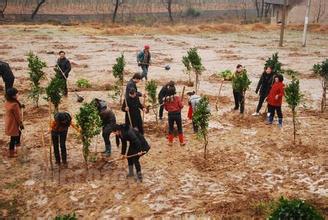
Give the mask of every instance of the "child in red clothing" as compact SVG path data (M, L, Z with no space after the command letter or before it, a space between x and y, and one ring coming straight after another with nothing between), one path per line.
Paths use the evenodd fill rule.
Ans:
M183 146L185 145L183 134L182 123L181 114L181 110L183 107L180 97L175 95L176 94L176 90L174 86L170 86L168 89L167 97L165 97L164 102L164 107L166 111L168 111L169 134L168 136L169 144L170 145L174 144L173 143L174 135L173 136L174 124L175 123L177 124L179 137L180 145Z
M282 105L282 99L284 95L284 91L283 76L281 75L276 75L274 79L275 81L271 89L267 98L268 106L268 120L267 124L272 124L274 119L275 112L277 112L278 118L279 127L282 127L283 116L281 107Z

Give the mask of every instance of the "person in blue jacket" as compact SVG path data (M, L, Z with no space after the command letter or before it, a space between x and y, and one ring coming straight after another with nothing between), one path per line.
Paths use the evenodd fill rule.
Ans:
M142 70L142 78L145 78L145 80L148 80L148 71L150 64L151 60L150 47L149 45L145 45L143 50L137 55L137 60L138 66L140 66Z

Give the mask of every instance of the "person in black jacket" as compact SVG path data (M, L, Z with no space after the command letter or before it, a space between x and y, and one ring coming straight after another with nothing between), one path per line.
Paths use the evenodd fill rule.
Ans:
M116 123L116 118L114 112L109 109L107 109L107 103L103 100L101 100L96 98L93 100L98 110L100 118L101 118L102 122L102 135L104 140L105 146L105 152L104 150L105 155L109 157L111 154L111 148L110 135L113 131L113 128ZM118 148L120 143L118 137L116 137L116 144Z
M5 84L5 93L6 93L8 89L13 87L14 82L15 78L11 69L8 63L1 61L0 62L0 75L1 75L3 80Z
M131 127L138 129L138 131L142 134L144 134L143 123L140 110L146 111L146 109L140 102L140 100L135 89L132 88L129 93L129 95L123 103L121 110L125 112L126 112L125 117L125 122L127 125L131 125ZM128 113L129 112L131 119L131 123L130 121Z
M142 178L141 167L139 160L140 156L144 155L150 148L147 142L143 136L136 130L128 125L122 124L124 125L115 125L113 129L113 133L119 137L121 139L122 143L122 149L121 153L123 158L127 158L128 162L128 173L127 177L134 177L134 166L135 166L137 174L137 181L138 181L142 182ZM127 142L129 142L129 146L127 146Z
M65 57L65 53L64 51L60 51L59 53L59 57L57 61L57 68L60 68L58 73L60 77L62 77L65 81L64 95L67 96L68 92L67 85L67 79L71 70L71 65L69 60Z
M169 82L163 86L158 95L159 105L160 103L159 115L159 119L161 120L163 119L164 105L164 100L163 102L164 98L168 95L168 88L173 86L176 84L172 81Z
M272 71L272 67L266 67L264 72L263 72L259 81L255 92L258 93L259 91L259 96L260 96L258 104L256 110L256 112L251 115L255 116L258 116L260 113L260 109L261 109L264 102L269 93L270 90L273 83L274 75Z
M140 97L142 96L142 93L138 92L137 86L136 84L140 82L142 80L142 76L138 73L134 74L133 76L127 84L126 87L126 91L125 96L128 97L131 90L133 89L137 92L137 96Z

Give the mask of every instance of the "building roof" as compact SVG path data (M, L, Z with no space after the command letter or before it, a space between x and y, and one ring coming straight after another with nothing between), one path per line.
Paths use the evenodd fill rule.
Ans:
M281 5L285 4L284 3L284 0L265 0L264 2L268 4ZM289 0L287 0L287 5L289 5Z

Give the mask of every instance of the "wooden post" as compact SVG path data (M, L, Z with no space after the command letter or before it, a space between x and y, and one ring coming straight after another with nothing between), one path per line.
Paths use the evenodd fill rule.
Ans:
M280 36L280 41L279 46L282 47L283 47L283 43L285 28L286 20L287 4L287 0L284 0L283 10L282 19L281 29Z

